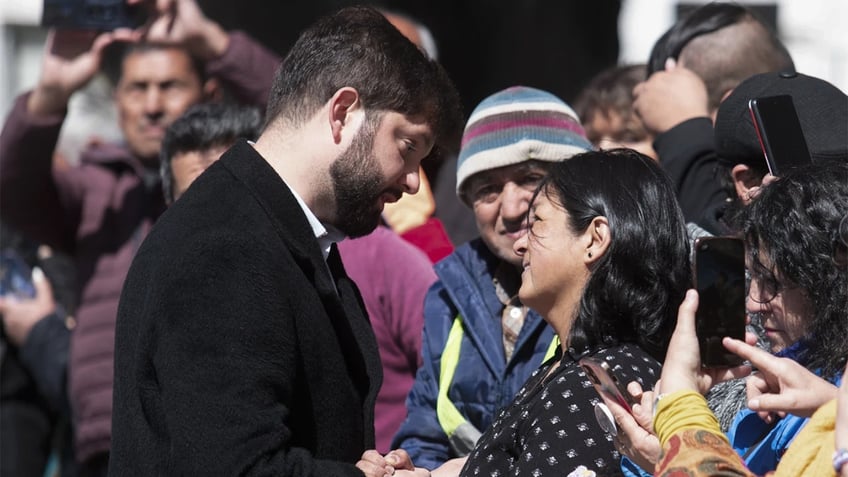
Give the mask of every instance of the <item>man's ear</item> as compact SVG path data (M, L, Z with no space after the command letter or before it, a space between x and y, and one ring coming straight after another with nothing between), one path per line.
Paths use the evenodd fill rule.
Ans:
M750 169L750 167L744 164L736 164L731 170L731 175L737 195L742 201L746 203L750 201L751 195L761 184L761 178Z
M202 88L203 96L206 101L211 101L213 102L222 101L224 94L219 82L216 78L208 78L204 83Z
M345 126L353 127L353 115L357 110L361 109L361 104L357 90L351 87L343 87L336 92L329 101L329 120L334 142L338 145L342 139L342 132Z
M611 233L607 218L603 216L598 216L592 219L592 220L584 233L587 239L587 246L585 252L585 262L590 266L597 262L607 251L611 243Z

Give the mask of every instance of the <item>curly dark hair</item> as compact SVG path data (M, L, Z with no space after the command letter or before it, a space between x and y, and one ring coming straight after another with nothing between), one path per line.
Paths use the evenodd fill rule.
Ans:
M688 236L683 216L677 201L673 185L663 170L650 158L630 149L614 149L603 151L582 153L566 161L554 164L535 195L542 193L568 213L570 229L576 233L583 233L595 217L602 216L608 220L612 240L607 251L598 261L583 291L577 315L569 336L569 347L576 350L634 342L661 361L664 357L669 339L675 325L678 307L691 283Z
M848 210L848 163L828 161L797 169L764 188L758 197L740 213L740 230L745 239L752 277L772 286L775 293L779 288L778 283L789 283L800 288L808 299L813 309L807 325L807 338L816 342L806 353L803 365L812 370L821 369L824 376L830 376L842 370L848 356L848 275L844 261L838 259L845 251L840 235L840 224ZM761 261L761 254L767 258Z

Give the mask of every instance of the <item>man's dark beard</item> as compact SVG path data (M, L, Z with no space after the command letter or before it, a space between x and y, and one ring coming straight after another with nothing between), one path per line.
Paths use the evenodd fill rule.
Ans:
M353 238L369 234L379 225L382 211L378 206L378 198L383 191L382 186L383 179L380 169L379 162L373 153L373 144L376 131L380 121L380 116L372 118L366 117L363 125L347 150L332 164L330 171L336 202L336 220L334 225L347 236Z

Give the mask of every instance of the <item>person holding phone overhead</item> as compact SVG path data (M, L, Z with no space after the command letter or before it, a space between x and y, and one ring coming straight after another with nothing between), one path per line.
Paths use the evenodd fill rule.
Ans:
M192 104L217 98L221 81L244 103L264 105L279 57L240 32L229 33L203 15L194 0L156 2L163 11L154 13L146 31L120 30L110 32L50 30L37 86L17 99L0 133L0 213L5 221L34 240L73 255L78 274L80 296L74 331L71 336L67 384L74 420L76 454L84 475L105 475L110 452L115 321L121 289L131 261L139 245L165 207L158 178L158 155L165 128ZM82 152L77 167L52 168L53 155L71 97L100 71L108 45L127 46L119 64L119 76L113 95L124 142L95 144Z
M841 160L828 161L799 168L763 188L761 192L743 212L741 230L746 242L746 256L751 276L747 305L748 313L760 313L774 356L791 360L828 383L809 390L809 397L820 398L819 405L833 398L848 356L848 322L845 317L848 300L848 276L845 247L840 242L840 224L848 208L848 155ZM808 422L810 407L791 407L773 397L774 378L757 371L748 378L748 408L741 410L726 437L752 473L763 474L777 468L794 438ZM652 427L650 414L638 422L642 429L621 422L630 419L625 413L617 413L616 418L626 432L623 442L638 443L639 459L649 471L658 460L660 442L653 440L653 450L644 445L651 441L644 430ZM672 383L662 383L658 390L659 396L677 390ZM650 408L654 395L646 391L641 398L644 407ZM702 300L697 307L711 306ZM738 352L741 344L729 350Z

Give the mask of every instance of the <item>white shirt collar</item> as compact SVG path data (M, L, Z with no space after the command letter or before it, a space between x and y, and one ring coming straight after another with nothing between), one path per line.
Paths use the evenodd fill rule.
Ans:
M289 189L297 201L306 216L321 249L324 260L328 258L332 244L343 240L345 236L342 232L330 225L326 225L321 222L309 208L298 193L292 188L286 184Z

